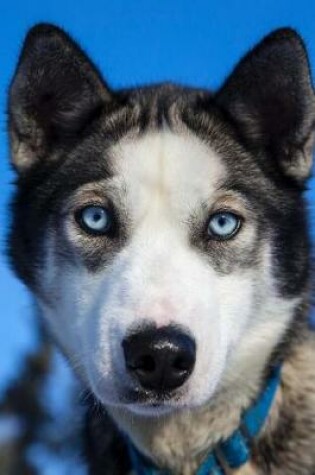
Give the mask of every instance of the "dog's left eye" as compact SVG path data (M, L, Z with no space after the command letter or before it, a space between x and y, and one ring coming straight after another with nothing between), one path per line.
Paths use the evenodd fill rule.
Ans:
M241 223L241 219L235 214L231 212L218 212L212 215L209 221L207 231L209 236L215 239L224 240L232 238L235 234L239 231Z
M77 215L77 220L81 227L86 231L92 234L104 234L108 232L111 226L111 222L112 222L109 210L104 207L96 205L90 205L80 210Z

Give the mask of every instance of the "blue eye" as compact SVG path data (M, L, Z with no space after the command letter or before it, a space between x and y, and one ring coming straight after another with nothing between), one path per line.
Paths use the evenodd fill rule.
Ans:
M237 233L240 228L241 220L238 216L233 213L229 212L218 212L211 216L208 226L208 232L209 236L219 240L223 240L228 239L232 237Z
M109 231L112 222L109 210L101 206L94 205L90 205L82 209L79 213L79 224L88 232L92 234L104 234Z

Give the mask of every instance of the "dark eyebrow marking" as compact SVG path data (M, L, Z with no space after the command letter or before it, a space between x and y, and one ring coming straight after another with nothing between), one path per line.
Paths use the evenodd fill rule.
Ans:
M217 191L232 192L236 193L240 195L245 198L247 198L254 194L253 189L242 183L237 183L233 180L232 179L228 179L221 183L217 189Z

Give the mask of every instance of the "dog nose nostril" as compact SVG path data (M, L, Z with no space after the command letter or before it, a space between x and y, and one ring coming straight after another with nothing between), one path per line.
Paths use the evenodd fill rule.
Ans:
M125 358L126 368L131 375L136 378L143 388L158 391L168 391L180 387L188 378L191 374L195 365L196 347L194 340L187 334L172 325L158 329L151 326L130 335L122 343Z
M183 371L188 370L190 366L190 362L185 358L180 356L175 359L173 365L174 369L175 369L179 371Z
M140 356L139 360L135 362L135 363L132 369L136 371L150 372L154 372L156 368L156 364L154 358L150 355L142 355L144 356Z

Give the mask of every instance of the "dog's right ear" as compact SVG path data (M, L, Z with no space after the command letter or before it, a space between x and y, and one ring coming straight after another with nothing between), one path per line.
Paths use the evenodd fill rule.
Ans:
M40 24L31 29L27 35L13 80L11 85L9 97L9 122L13 165L20 172L24 172L36 163L45 158L56 154L57 144L61 149L70 141L76 140L85 128L101 111L112 99L112 94L97 70L80 48L63 30L52 25Z
M257 157L263 152L264 156L270 158L271 166L277 166L280 172L298 184L303 184L311 172L312 160L315 137L315 99L309 63L305 46L300 36L293 29L285 28L275 31L266 37L241 60L217 94L217 101L237 127L247 145Z

